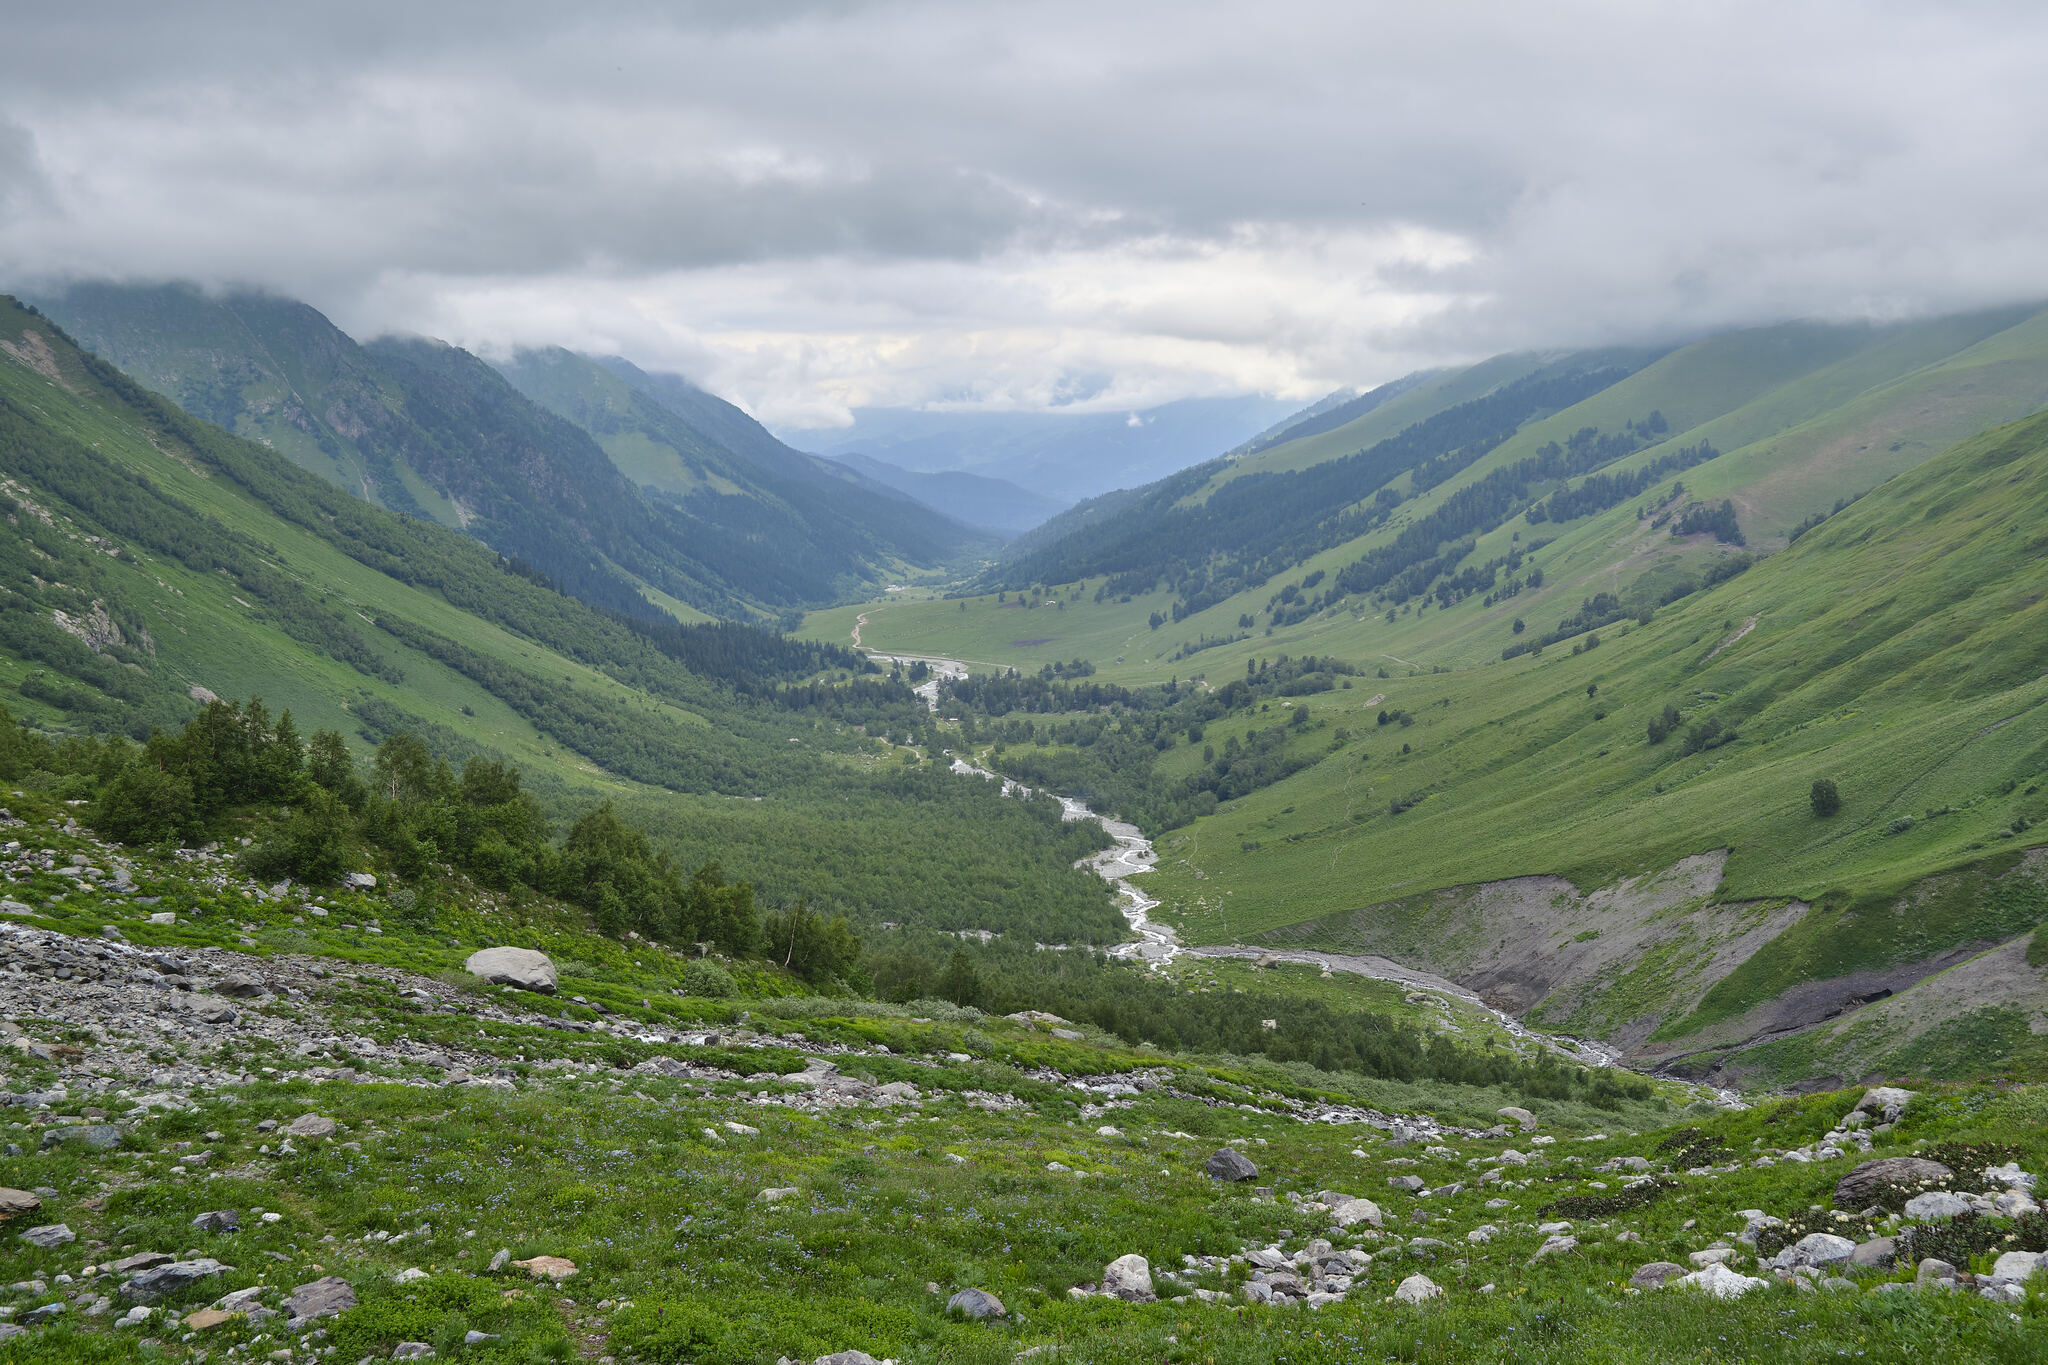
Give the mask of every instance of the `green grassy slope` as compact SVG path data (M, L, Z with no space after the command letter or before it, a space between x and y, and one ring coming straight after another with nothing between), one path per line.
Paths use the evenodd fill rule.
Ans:
M81 285L47 302L48 311L98 352L195 413L267 445L382 506L460 529L536 567L584 599L638 614L760 616L844 598L982 546L970 531L892 492L790 451L738 454L593 363L564 356L587 392L566 416L597 415L612 398L636 418L631 433L603 423L617 450L603 450L580 425L516 392L496 371L459 349L417 339L381 339L361 347L306 305L265 295L206 296L191 288ZM557 383L546 393L563 403L574 385ZM649 497L642 483L666 490Z
M1531 424L1459 475L1399 507L1384 528L1315 553L1286 574L1155 631L1146 622L1172 595L1139 592L1129 601L1071 603L1056 629L1018 630L978 619L998 606L993 596L972 600L964 617L951 607L889 604L867 643L944 654L951 634L979 660L1030 667L1083 652L1128 679L1239 669L1247 658L1283 651L1332 653L1358 662L1469 666L1500 655L1517 617L1546 630L1596 590L1619 592L1647 573L1658 587L1699 569L1721 551L1708 539L1679 540L1637 524L1638 497L1591 518L1532 526L1518 516L1479 537L1464 565L1476 567L1541 539L1546 583L1491 606L1472 595L1448 607L1410 604L1388 622L1373 599L1349 599L1267 634L1270 598L1285 584L1320 571L1331 577L1479 478L1587 425L1610 433L1657 410L1670 425L1660 442L1609 467L1609 472L1634 469L1673 449L1710 441L1719 457L1680 473L1689 498L1732 498L1752 544L1774 549L1797 522L1860 493L1976 430L2028 414L2048 401L2048 315L2021 306L1884 327L1799 324L1730 334L1678 350L1570 409ZM1405 423L1491 378L1511 357L1463 373L1476 379L1450 394L1453 377L1437 378L1395 399L1363 420ZM1300 443L1303 464L1349 453L1361 437L1334 432ZM1262 461L1292 461L1285 444L1229 466L1237 477ZM1189 647L1238 636L1245 640L1188 659ZM839 626L837 617L818 622L821 633ZM1009 639L1049 642L1009 647Z
M8 526L0 686L13 713L58 731L176 725L195 709L192 688L292 709L303 733L329 727L358 743L409 728L458 760L472 751L504 756L528 770L557 818L604 797L619 800L691 866L715 856L777 903L808 896L819 909L945 927L1020 927L1051 913L1046 935L1111 937L1118 923L1098 880L1069 866L1083 850L1053 812L1031 811L976 782L941 777L909 750L860 733L861 724L911 738L926 713L901 686L838 702L829 688L814 704L783 705L744 690L776 676L712 676L686 663L691 645L602 614L531 580L467 537L372 508L260 447L236 440L161 403L9 301L0 306L0 416ZM93 648L58 628L55 612L95 637Z

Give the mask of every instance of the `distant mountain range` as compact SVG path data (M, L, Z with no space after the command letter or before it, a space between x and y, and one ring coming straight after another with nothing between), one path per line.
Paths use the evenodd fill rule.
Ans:
M829 457L868 477L902 492L965 523L1011 537L1035 528L1065 509L1066 502L1038 495L1008 480L958 471L927 473L911 471L867 455L846 453Z
M498 371L466 351L422 338L385 338L361 346L306 304L254 292L212 296L191 287L84 284L35 302L87 348L193 413L271 448L375 504L466 532L595 604L637 615L767 617L868 592L903 576L973 559L992 547L994 539L845 467L788 449L737 409L674 378L645 375L624 362L602 364L561 351L528 353Z
M1250 395L1236 398L1182 400L1133 413L985 412L939 412L899 409L858 409L852 426L836 429L781 429L778 434L793 446L836 457L863 455L915 473L963 472L1002 479L1063 505L1119 489L1146 484L1235 447L1296 414L1297 403Z

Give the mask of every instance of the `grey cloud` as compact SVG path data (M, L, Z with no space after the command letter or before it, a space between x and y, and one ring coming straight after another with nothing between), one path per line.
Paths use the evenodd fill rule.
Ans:
M1513 346L1645 336L1790 316L1912 312L2048 293L2047 98L2034 71L2048 12L2022 4L1915 5L1803 0L1660 8L1613 0L1419 6L1308 0L1231 4L1058 0L999 7L919 2L560 5L367 3L299 9L214 3L44 8L12 18L0 61L0 271L238 278L298 293L369 326L467 326L485 343L559 339L491 333L526 315L720 361L764 402L857 366L846 346L911 358L925 394L980 390L975 366L1002 373L1004 390L1056 395L1109 370L1188 390L1371 381L1379 367ZM1128 260L1160 242L1190 260L1184 296L1129 292ZM1329 255L1330 291L1308 283L1329 242L1416 230L1462 249ZM1262 240L1272 306L1253 306L1238 275L1199 267L1242 246ZM691 318L636 319L625 300L659 295ZM1329 293L1386 303L1347 320L1327 307ZM1094 338L1065 355L1043 338L1080 329Z

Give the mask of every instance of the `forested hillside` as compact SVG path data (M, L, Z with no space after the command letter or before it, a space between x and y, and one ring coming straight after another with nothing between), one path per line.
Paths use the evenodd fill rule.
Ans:
M564 821L607 797L688 867L719 859L732 876L755 883L766 904L942 928L1021 929L1051 941L1112 941L1120 925L1098 880L1071 867L1101 839L1099 829L1062 823L1056 804L1017 802L931 762L931 716L901 678L882 675L860 656L734 624L682 626L595 609L464 535L376 508L271 452L184 414L69 342L54 325L7 300L0 312L0 462L9 536L0 537L0 688L13 715L55 735L122 735L133 741L186 724L209 697L262 698L273 714L289 709L301 734L330 729L358 748L408 733L457 766L474 757L518 765L551 820Z

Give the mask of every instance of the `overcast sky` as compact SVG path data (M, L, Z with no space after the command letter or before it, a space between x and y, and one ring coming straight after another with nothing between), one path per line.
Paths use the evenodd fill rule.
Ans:
M1509 348L1685 335L1705 328L1799 316L1891 316L2048 294L2048 5L1812 0L1668 5L1637 0L1381 4L1350 0L945 3L463 4L449 0L69 5L0 1L0 280L21 287L71 275L255 283L308 299L357 336L410 329L484 349L556 342L681 371L775 422L829 425L857 405L1131 408L1182 396L1262 392L1298 398Z

